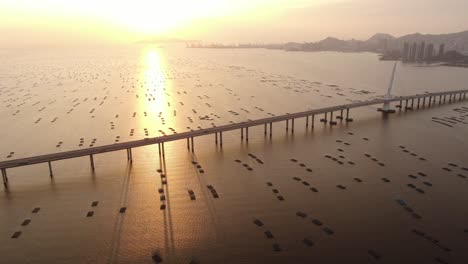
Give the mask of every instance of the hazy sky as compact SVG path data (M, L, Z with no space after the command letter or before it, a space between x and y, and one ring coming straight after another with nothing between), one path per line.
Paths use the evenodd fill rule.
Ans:
M133 0L129 1L109 0L80 0L76 1L56 0L0 0L0 46L18 46L64 44L88 44L129 43L157 35L210 41L231 42L273 42L296 41L314 41L327 37L367 39L373 34L379 32L388 33L398 36L417 32L426 33L447 33L468 30L468 0Z

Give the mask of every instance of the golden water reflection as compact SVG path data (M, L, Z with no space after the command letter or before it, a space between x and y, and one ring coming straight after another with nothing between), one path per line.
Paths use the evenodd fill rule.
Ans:
M151 49L144 50L142 57L142 62L143 68L141 72L142 76L139 78L143 81L139 86L139 110L140 120L144 128L149 129L150 137L163 135L157 130L162 130L167 133L170 133L169 127L173 127L174 123L174 111L171 107L172 103L171 97L172 91L172 82L168 77L167 60L162 49L153 48ZM146 116L144 115L146 111Z

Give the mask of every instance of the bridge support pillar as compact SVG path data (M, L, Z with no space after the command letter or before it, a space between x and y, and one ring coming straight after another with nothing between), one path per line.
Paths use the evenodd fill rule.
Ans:
M313 114L311 118L311 127L313 130L314 126L315 114Z
M391 109L390 104L389 102L384 102L384 103L382 108L378 108L378 111L384 113L384 114L395 113L395 110L393 109ZM401 112L402 105L401 104L401 102L399 106L398 105L395 107L399 107ZM407 102L406 105L405 109L408 109ZM348 121L347 119L346 121ZM348 120L348 117L347 118Z
M161 149L163 160L165 157L165 151L164 142L161 143L161 148L163 149Z
M429 99L428 105L430 108L432 101L432 96L430 96Z
M221 148L223 145L223 141L222 132L219 132L220 144Z
M158 143L158 150L159 156L160 158L162 153L161 152L161 143Z
M90 156L90 162L92 170L93 172L95 170L94 159L92 153Z
M411 105L410 107L408 103L409 101L410 100L405 100L405 110L412 110L413 104L413 100L411 100Z
M343 111L345 110L341 109L340 111L340 115L335 117L337 118L335 119L338 119L342 121L343 119Z
M272 137L272 122L270 122L270 129L269 134L271 140Z
M414 99L415 98L411 99L411 109L413 109L414 105Z
M322 122L326 124L328 122L327 118L327 114L329 113L325 113L324 116L325 117L321 119L320 122Z
M294 122L295 120L294 117L291 121L291 131L293 135L294 133Z
M242 141L244 137L243 128L241 128L241 141Z
M348 122L353 122L353 118L350 118L349 115L349 108L347 108L346 111L346 117L345 121Z
M418 96L417 103L417 109L419 109L420 105L420 99Z
M49 160L48 164L49 172L51 179L53 177L53 173L51 163Z
M309 116L306 116L306 128L308 128L309 124Z
M264 134L266 137L267 133L267 123L265 123L264 126Z
M128 148L127 151L127 160L131 162L133 161L132 155L132 151L131 148Z
M215 136L215 144L218 145L218 134L216 131Z
M246 126L246 142L250 141L249 140L248 126L247 128Z
M187 136L187 149L190 150L190 140Z
M440 95L439 98L439 105L441 105L442 97L442 95Z
M286 123L286 131L289 131L289 121L287 118Z
M337 122L335 121L333 121L333 112L334 114L333 110L330 114L330 123L329 121L331 127L332 126L337 124Z
M194 139L192 136L190 140L191 140L191 150L193 154L194 151Z
M2 174L3 182L5 186L8 184L8 179L6 171L6 169L2 168L1 170Z

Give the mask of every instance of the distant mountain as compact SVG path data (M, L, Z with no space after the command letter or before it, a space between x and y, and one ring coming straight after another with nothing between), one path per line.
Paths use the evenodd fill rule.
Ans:
M329 37L325 39L315 43L306 43L302 44L302 50L311 51L353 51L356 43L357 45L358 43L352 41L342 40L333 37Z
M301 43L289 43L284 46L284 50L321 51L368 52L377 52L381 53L390 51L401 50L405 42L412 43L416 42L419 43L423 41L427 44L431 43L436 47L441 44L445 44L445 50L454 50L463 53L468 53L468 31L458 32L460 33L442 34L438 35L430 34L423 35L418 33L403 36L398 38L388 34L382 33L377 33L365 41L359 40L341 40L336 38L330 37L317 42Z
M336 49L346 48L344 47L348 46L348 42L343 40L340 40L336 38L330 37L329 37L317 43L321 47L326 47L332 50L338 50Z
M385 40L394 41L396 38L393 36L389 34L382 33L378 33L374 35L365 42L369 43L373 43L377 44L382 41Z
M392 59L401 57L402 50L405 42L410 44L417 43L419 47L423 40L427 45L432 44L434 52L438 51L439 45L445 44L445 51L455 51L459 56L468 55L468 30L462 32L446 34L422 34L418 33L397 37L384 33L378 33L366 40L344 40L332 37L328 37L318 42L308 42L302 43L294 42L290 42L283 44L249 44L225 45L219 44L203 45L201 42L185 41L177 39L170 39L170 42L193 42L187 47L198 48L256 48L279 49L290 51L329 51L352 52L373 52L383 54L386 59ZM143 43L154 43L154 39L150 42L146 41ZM166 38L165 42L168 42ZM457 56L451 56L454 58Z

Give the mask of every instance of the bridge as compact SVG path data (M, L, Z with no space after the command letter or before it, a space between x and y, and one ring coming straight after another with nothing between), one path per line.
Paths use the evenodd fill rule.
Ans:
M89 156L92 170L95 170L93 155L109 152L127 150L127 160L132 163L132 148L158 144L160 158L165 158L164 143L174 141L183 140L187 140L187 148L193 152L195 147L193 138L213 134L215 135L215 143L222 146L223 142L222 134L226 132L236 130L240 130L241 134L241 140L248 140L249 137L248 132L249 127L259 126L264 125L264 134L267 135L269 127L269 136L272 137L273 123L286 122L286 131L289 132L289 121L291 121L291 132L294 133L294 120L300 118L306 118L306 127L309 127L309 120L312 128L315 122L315 116L319 115L323 115L319 122L327 123L332 126L337 124L337 120L352 122L353 120L349 115L351 109L383 104L383 108L378 109L384 114L394 113L394 110L389 107L392 102L400 102L396 107L407 110L438 104L449 103L465 100L468 90L457 90L451 91L419 94L409 96L389 97L389 93L384 98L333 106L277 116L218 126L157 137L138 140L88 148L29 157L10 160L0 162L0 167L2 174L3 181L5 186L8 184L7 169L24 166L42 163L48 163L51 178L53 174L51 162L56 161L86 156ZM340 113L334 119L334 112ZM389 91L392 89L390 84Z

